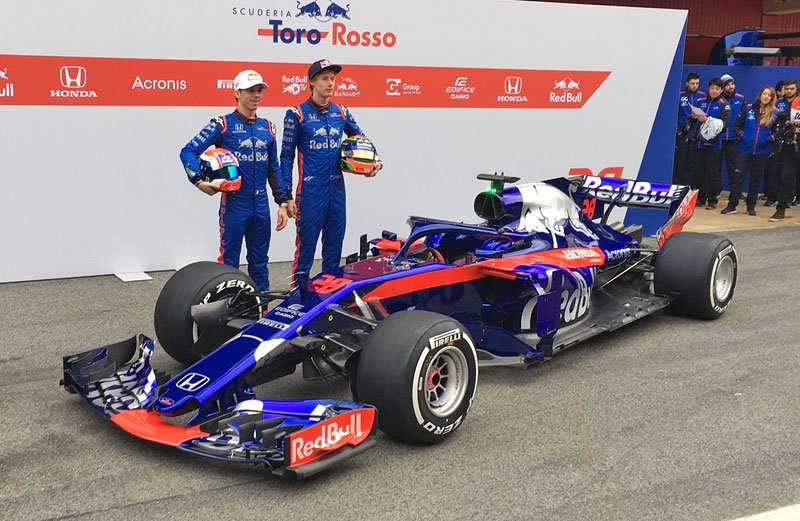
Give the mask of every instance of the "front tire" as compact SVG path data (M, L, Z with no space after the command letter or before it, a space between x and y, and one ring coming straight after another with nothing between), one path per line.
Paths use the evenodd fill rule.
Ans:
M451 434L462 424L473 400L477 384L478 370L477 357L473 342L467 330L457 321L447 316L425 311L401 311L386 318L370 336L361 354L356 377L359 401L374 405L378 408L379 428L394 438L422 444L438 443Z
M159 295L155 308L154 323L157 337L166 352L174 359L186 365L192 364L236 334L236 330L223 326L210 331L200 330L191 316L191 306L199 304L205 304L233 297L241 290L257 291L258 288L251 278L236 268L223 264L206 261L189 264L175 273L167 282ZM252 312L252 318L258 320L259 310ZM252 304L259 302L258 297L252 297Z
M656 293L670 296L674 298L667 310L673 313L694 318L709 319L719 318L726 310L733 297L738 275L738 258L733 244L725 237L710 234L682 232L669 237L658 254L655 267L654 288Z

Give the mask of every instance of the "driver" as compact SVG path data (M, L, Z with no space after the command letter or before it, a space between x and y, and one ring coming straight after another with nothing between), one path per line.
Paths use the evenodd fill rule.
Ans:
M340 148L344 135L352 136L363 134L350 111L345 107L332 102L336 75L343 69L327 60L320 60L311 64L308 71L308 78L311 98L286 112L281 153L282 174L281 183L289 201L289 215L296 218L297 231L296 250L292 269L293 281L297 274L309 275L320 235L322 236L322 271L330 273L338 267L340 262L346 222L345 189L344 180L340 165ZM292 199L292 170L296 152L298 157L297 204ZM379 159L369 177L373 176L383 167Z
M287 204L279 186L278 175L280 168L276 142L274 124L256 114L264 90L267 86L260 74L252 70L244 70L234 78L234 95L238 105L232 113L212 119L202 130L183 147L180 156L189 181L210 197L219 193L219 185L211 182L201 171L200 158L209 147L217 146L232 151L239 163L238 171L241 178L241 188L234 192L222 192L219 213L220 243L218 262L238 268L243 238L246 242L249 275L262 291L269 291L268 252L270 240L270 216L269 203L266 189L269 184L274 200L280 207L277 214L277 231L283 230L288 220Z

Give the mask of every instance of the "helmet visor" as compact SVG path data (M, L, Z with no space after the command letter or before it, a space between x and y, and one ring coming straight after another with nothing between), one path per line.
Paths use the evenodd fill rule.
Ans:
M233 180L238 178L238 171L236 165L228 165L214 172L215 177L225 180Z
M370 150L354 150L352 151L346 151L342 154L346 157L349 157L360 160L365 161L374 161L375 157L374 151Z

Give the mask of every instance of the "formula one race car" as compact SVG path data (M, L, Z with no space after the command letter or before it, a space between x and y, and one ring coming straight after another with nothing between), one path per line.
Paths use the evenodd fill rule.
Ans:
M690 317L712 319L723 315L733 296L737 278L737 254L731 242L721 236L679 232L693 211L697 193L684 186L591 177L552 180L506 188L518 178L483 174L477 177L490 182L490 188L475 198L475 211L483 221L476 225L411 216L409 237L401 239L389 231L368 243L363 237L360 251L335 273L295 279L295 289L287 292L261 292L247 276L232 267L201 261L177 271L164 286L155 308L155 331L166 352L189 367L170 380L157 376L150 363L155 343L144 336L64 358L64 386L123 429L136 436L209 457L267 465L276 474L303 478L373 447L378 427L393 438L432 445L452 434L464 421L475 394L479 366L496 365L527 367L547 360L560 350L603 332L610 331L662 309ZM341 376L349 379L354 401L314 400L286 401L255 398L253 386L293 373L298 365L308 380ZM606 223L616 205L667 209L668 218L651 247L642 243L641 227Z

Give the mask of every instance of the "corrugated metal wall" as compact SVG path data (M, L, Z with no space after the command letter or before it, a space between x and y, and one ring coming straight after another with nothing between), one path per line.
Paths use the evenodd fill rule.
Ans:
M566 3L681 9L689 10L687 26L687 38L684 63L707 64L709 52L720 36L735 31L748 28L761 28L768 32L779 32L800 31L800 13L774 16L762 14L762 0L723 1L709 0L682 1L678 0L624 0L620 1L602 0L572 0ZM766 45L800 45L800 39L770 41ZM794 65L800 63L796 57Z

